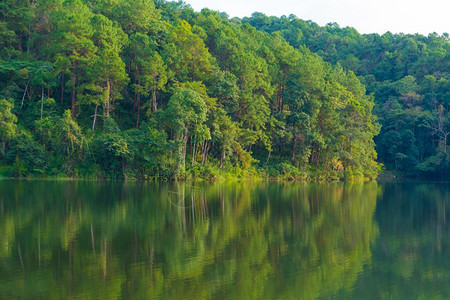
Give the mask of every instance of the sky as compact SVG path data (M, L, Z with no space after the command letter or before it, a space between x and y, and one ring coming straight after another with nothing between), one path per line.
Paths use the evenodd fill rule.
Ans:
M377 33L382 34L388 31L395 33L420 33L426 35L433 32L441 34L445 32L450 33L450 0L269 0L183 0L192 6L194 10L199 11L205 7L227 13L231 17L240 17L249 16L256 11L271 16L278 16L294 14L300 19L311 20L322 26L331 22L336 22L342 27L350 26L355 28L361 33Z

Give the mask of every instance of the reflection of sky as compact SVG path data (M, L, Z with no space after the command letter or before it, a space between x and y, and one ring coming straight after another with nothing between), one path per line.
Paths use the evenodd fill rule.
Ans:
M345 0L274 0L184 0L198 11L205 7L225 12L232 17L236 16L240 17L249 16L255 11L277 16L293 14L302 19L315 21L320 25L324 25L330 22L337 22L341 27L352 26L362 33L383 33L387 31L397 32L427 34L433 32L441 33L450 31L450 19L448 15L450 4L449 0L431 0L427 1L419 0Z

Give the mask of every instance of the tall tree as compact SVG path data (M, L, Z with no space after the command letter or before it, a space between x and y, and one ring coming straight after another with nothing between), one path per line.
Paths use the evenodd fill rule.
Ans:
M166 84L168 80L167 71L166 66L161 56L155 51L148 61L142 63L142 68L143 74L142 78L144 87L143 87L147 94L151 93L152 97L152 110L153 112L157 110L157 96L156 98L157 91L161 90Z
M177 158L177 163L175 175L179 175L184 171L186 164L186 157L187 145L189 138L199 132L202 132L202 136L207 137L209 132L204 126L207 115L207 106L203 98L194 90L187 87L180 87L175 90L173 95L169 101L167 110L165 112L165 119L173 132L173 139L178 143Z
M55 24L55 28L51 34L51 39L53 43L52 49L54 60L57 65L61 65L64 71L65 66L69 66L71 79L68 83L72 88L71 112L72 118L76 118L76 108L77 88L82 78L82 73L90 60L95 56L97 49L92 40L94 32L91 23L93 14L86 5L79 0L68 0L60 10L55 10L52 15Z
M0 99L0 131L1 147L0 152L3 156L5 154L6 146L6 142L13 137L16 131L16 126L17 118L12 112L14 105L12 102L5 99Z
M105 118L110 117L111 105L111 101L121 97L120 91L127 83L129 79L125 69L125 65L120 56L121 52L127 41L127 37L118 25L101 15L95 15L92 19L92 25L94 30L93 39L98 50L97 54L90 64L89 72L91 76L90 80L90 84L95 83L102 91L102 97L101 101L95 101L95 107L93 124L92 128L95 130L97 119L99 102L103 105Z

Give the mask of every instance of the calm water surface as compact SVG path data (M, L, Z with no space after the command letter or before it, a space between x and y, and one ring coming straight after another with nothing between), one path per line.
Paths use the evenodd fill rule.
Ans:
M420 183L350 184L338 183L316 184L297 183L275 184L194 184L21 181L0 181L0 299L49 299L53 298L104 299L126 298L141 299L360 299L450 299L450 185L443 183Z

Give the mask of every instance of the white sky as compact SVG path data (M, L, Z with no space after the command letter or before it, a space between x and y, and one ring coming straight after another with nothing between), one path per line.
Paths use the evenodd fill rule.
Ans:
M198 12L205 7L227 13L231 17L240 17L249 16L255 11L264 13L270 16L277 16L295 14L299 19L311 20L322 26L330 22L336 22L342 27L350 26L355 28L361 33L384 33L388 31L395 33L419 33L427 35L433 32L441 34L445 32L450 33L450 0L184 0Z

